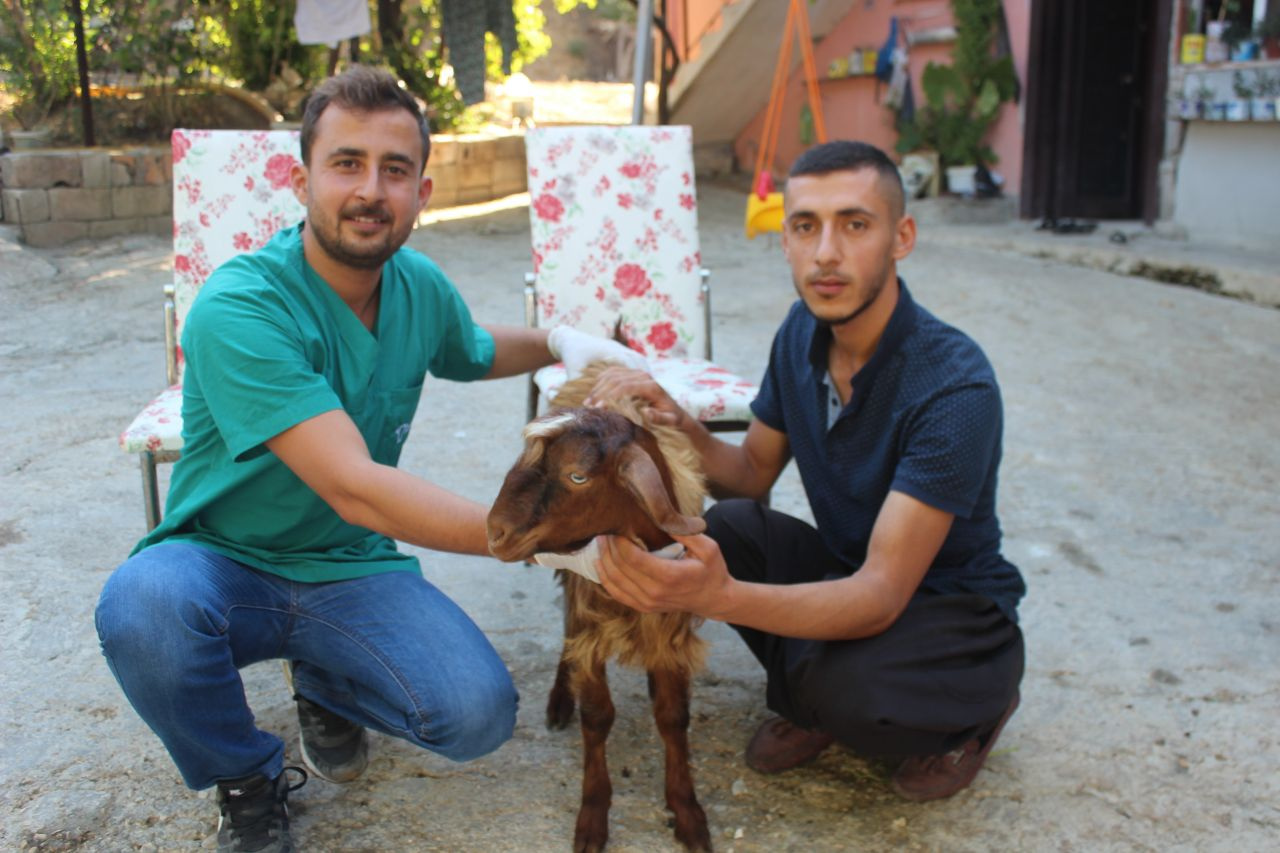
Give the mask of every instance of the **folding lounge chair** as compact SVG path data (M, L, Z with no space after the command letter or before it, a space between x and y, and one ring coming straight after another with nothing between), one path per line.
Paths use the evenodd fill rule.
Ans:
M299 158L298 134L294 131L214 131L178 129L172 135L173 160L174 282L164 288L165 347L168 388L150 402L121 434L118 442L125 452L139 454L147 530L155 528L161 517L156 465L178 459L182 446L182 378L184 362L178 343L182 325L198 291L213 270L237 254L254 251L266 243L280 229L298 222L306 213L291 191L290 171Z
M712 363L709 275L701 264L690 128L682 126L631 126L538 127L525 134L534 272L526 275L525 312L528 326L570 325L590 334L617 338L646 356L654 378L687 411L715 430L745 430L752 416L749 407L758 386ZM552 397L567 377L562 364L538 370L530 379L527 417L536 417L540 396Z

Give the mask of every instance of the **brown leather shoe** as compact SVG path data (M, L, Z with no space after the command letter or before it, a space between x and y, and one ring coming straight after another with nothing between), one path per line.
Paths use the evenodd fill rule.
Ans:
M832 736L822 732L803 729L780 717L773 717L764 722L753 736L746 749L745 761L750 768L762 774L774 774L800 766L817 758L835 740Z
M1013 700L1000 719L987 735L970 740L954 751L941 755L917 756L906 759L892 777L891 786L904 799L916 802L922 802L949 797L967 787L973 781L999 736L1005 724L1019 705L1020 695L1016 692Z

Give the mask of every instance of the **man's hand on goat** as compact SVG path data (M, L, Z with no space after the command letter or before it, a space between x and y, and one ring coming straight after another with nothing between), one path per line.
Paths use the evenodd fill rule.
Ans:
M729 597L734 581L729 574L718 544L704 534L674 537L687 550L683 559L664 559L641 549L625 538L614 536L600 537L600 557L595 566L601 583L611 597L641 612L687 612L717 620L729 604Z
M679 406L648 373L620 368L610 368L601 372L590 394L584 402L588 406L596 406L610 400L629 398L644 400L647 404L644 413L647 420L654 425L678 426L685 414Z
M590 362L601 360L614 362L630 368L647 371L649 366L643 355L615 341L581 332L569 326L562 325L552 329L547 339L547 347L553 356L563 362L570 378L579 375Z

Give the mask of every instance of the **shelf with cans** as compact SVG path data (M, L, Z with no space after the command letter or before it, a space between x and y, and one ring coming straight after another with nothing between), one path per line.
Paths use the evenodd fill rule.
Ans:
M1171 86L1171 99L1176 119L1191 120L1245 122L1274 122L1280 120L1280 61L1257 61L1253 62L1231 62L1215 65L1206 64L1183 66L1180 70L1181 86Z
M826 75L820 80L837 80L851 78L874 76L880 52L875 47L853 48L847 55L838 57L830 61L826 70Z
M1180 0L1182 23L1178 46L1178 64L1171 75L1169 92L1173 117L1185 120L1273 122L1280 118L1280 0Z

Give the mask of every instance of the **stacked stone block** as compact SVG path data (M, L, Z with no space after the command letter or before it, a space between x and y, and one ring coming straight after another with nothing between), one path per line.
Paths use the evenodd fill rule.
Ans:
M151 233L162 235L171 233L172 188L171 152L168 146L121 149L52 149L12 152L0 157L0 210L5 224L18 227L22 241L36 247L57 246L76 240L102 238L131 233Z
M526 187L524 136L518 133L500 135L474 134L459 136L442 134L433 136L427 174L434 182L429 208L433 209L492 200L525 191Z

